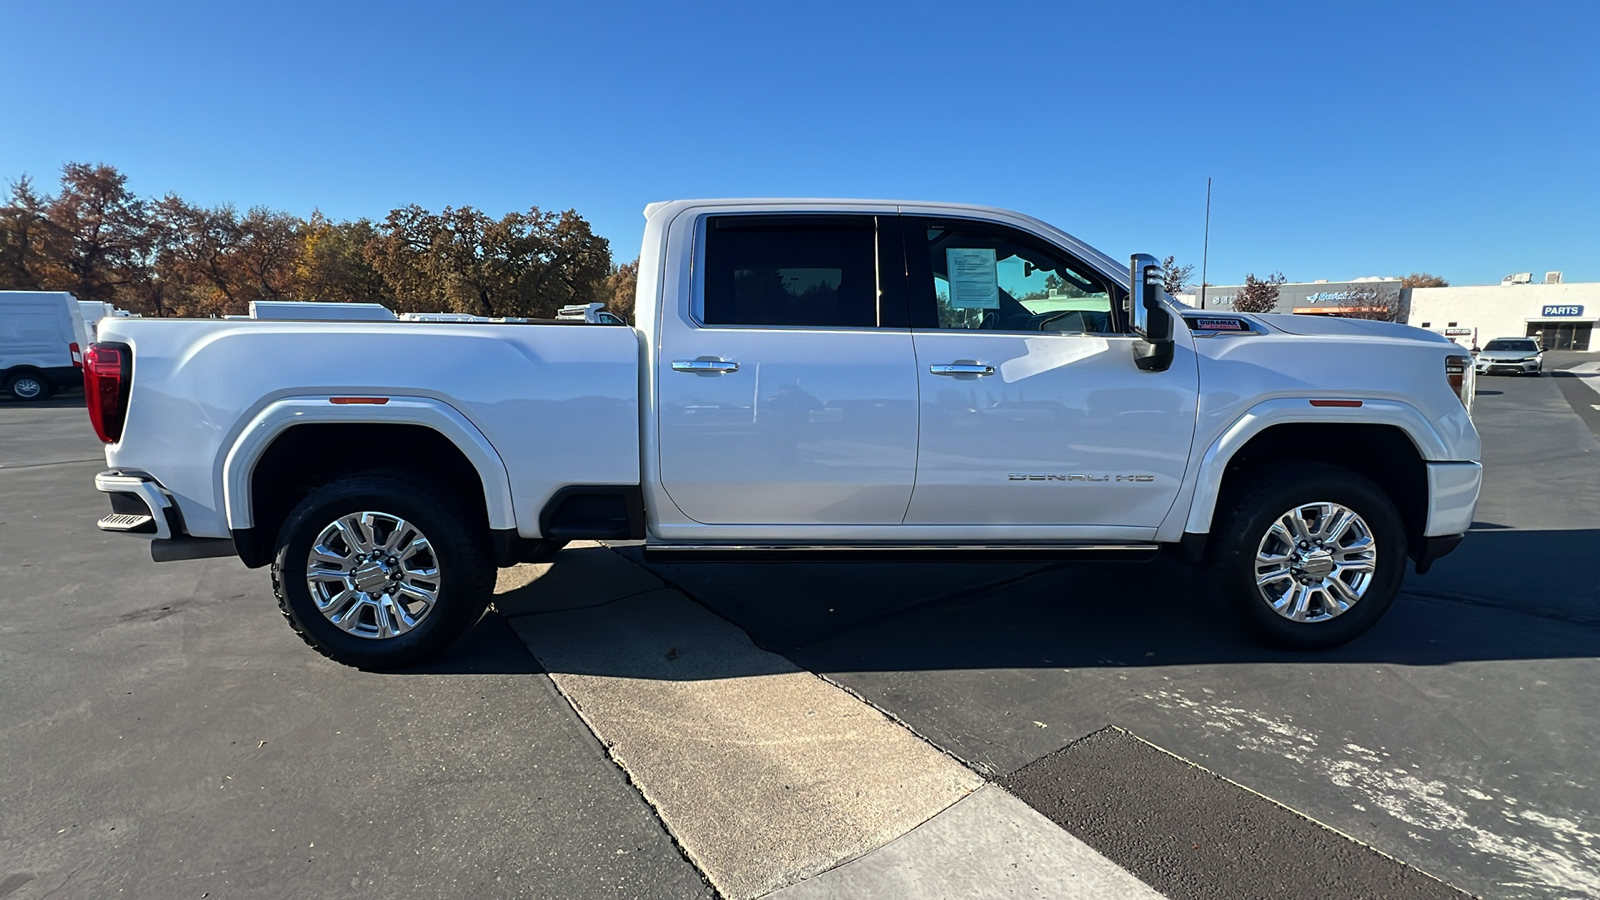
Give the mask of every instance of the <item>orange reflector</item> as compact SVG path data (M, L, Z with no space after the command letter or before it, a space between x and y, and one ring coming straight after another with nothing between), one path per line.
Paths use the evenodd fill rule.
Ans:
M343 405L350 404L359 404L382 405L390 401L388 397L333 397L329 399L331 403Z
M1357 400L1319 399L1314 399L1309 401L1312 406L1317 407L1341 407L1350 408L1361 407L1364 401Z

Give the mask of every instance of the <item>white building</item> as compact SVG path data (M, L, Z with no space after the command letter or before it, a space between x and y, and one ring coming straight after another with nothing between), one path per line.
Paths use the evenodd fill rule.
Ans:
M1512 276L1500 285L1489 285L1411 289L1408 324L1441 333L1466 347L1479 347L1496 337L1523 336L1538 337L1546 350L1581 350L1600 349L1592 341L1593 326L1600 321L1600 283L1559 283L1559 273L1550 273L1546 283L1535 284L1526 276Z

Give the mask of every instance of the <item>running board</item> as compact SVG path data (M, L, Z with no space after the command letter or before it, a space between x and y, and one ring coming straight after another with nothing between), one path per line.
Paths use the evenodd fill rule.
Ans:
M858 561L865 562L908 561L949 562L1059 561L1148 561L1159 555L1160 545L1153 543L1106 544L855 544L647 544L643 550L647 561L658 562Z

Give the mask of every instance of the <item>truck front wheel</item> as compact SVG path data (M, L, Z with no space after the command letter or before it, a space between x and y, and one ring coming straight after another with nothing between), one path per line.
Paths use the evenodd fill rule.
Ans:
M417 664L444 649L479 619L492 594L495 571L488 552L486 529L472 526L474 517L439 486L417 482L401 473L351 475L316 489L291 512L279 533L272 573L275 594L290 625L309 645L338 662L363 668L384 669Z
M1215 585L1248 629L1272 645L1294 649L1322 649L1345 643L1371 628L1392 603L1404 576L1406 542L1403 521L1391 500L1371 482L1353 471L1321 463L1280 461L1243 473L1247 479L1221 510L1206 563Z

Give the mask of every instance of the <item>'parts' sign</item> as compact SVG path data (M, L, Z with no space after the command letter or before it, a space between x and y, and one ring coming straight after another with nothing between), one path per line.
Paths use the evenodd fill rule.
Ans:
M1578 317L1583 315L1584 306L1580 305L1545 305L1542 309L1541 317Z

